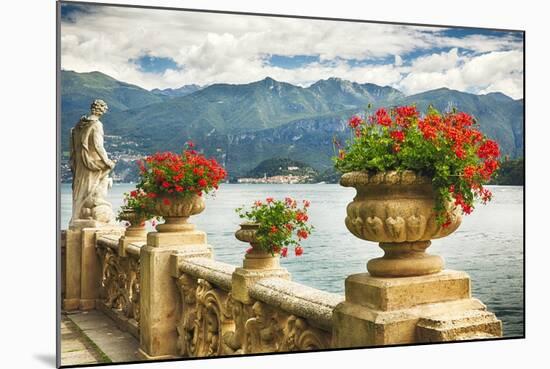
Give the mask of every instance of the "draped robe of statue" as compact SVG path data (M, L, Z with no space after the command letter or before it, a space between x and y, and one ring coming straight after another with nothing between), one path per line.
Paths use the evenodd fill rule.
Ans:
M115 164L108 157L103 145L103 126L98 117L93 115L83 116L77 124L71 131L71 154L70 163L73 176L72 188L73 192L73 203L71 225L75 226L79 222L85 221L93 226L104 224L112 224L114 220L114 215L111 204L105 199L108 189L112 184L112 180L108 175Z

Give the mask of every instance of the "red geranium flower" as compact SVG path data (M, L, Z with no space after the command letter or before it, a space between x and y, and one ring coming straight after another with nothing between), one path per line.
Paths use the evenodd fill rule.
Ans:
M390 137L396 141L399 142L403 142L405 138L405 134L401 131L393 131L390 133Z
M379 108L375 114L376 118L376 122L380 125L385 126L389 126L392 124L392 120L390 116L386 110L382 108Z
M297 233L298 238L301 239L307 239L308 235L308 232L304 230L298 230Z
M356 128L363 123L362 119L358 116L356 116L358 115L354 116L348 121L348 125L352 128Z

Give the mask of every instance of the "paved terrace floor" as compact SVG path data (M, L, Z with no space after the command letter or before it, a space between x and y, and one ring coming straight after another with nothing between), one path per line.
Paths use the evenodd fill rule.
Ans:
M117 328L115 322L99 311L93 310L92 311L71 313L63 313L61 324L61 366L76 365L91 365L100 363L119 362L129 362L138 360L136 354L139 347L139 343L132 335Z

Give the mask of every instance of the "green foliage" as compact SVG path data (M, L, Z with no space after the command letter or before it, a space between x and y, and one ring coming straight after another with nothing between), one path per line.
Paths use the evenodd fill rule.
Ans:
M315 178L315 182L336 183L338 183L341 177L341 173L340 173L333 167L327 169L321 173Z
M128 193L124 193L124 204L121 208L117 216L117 221L130 221L127 219L127 212L131 212L135 214L135 219L140 219L144 222L151 219L157 219L154 213L154 204L152 198L148 196L146 192L141 189L136 189Z
M267 177L282 175L294 175L301 176L308 175L312 177L316 176L317 172L307 164L287 158L272 158L263 161L246 175L248 177L259 178L264 176L264 173ZM287 169L290 167L297 167L298 169L293 170Z
M309 202L305 200L302 201L302 206L298 208L297 201L288 197L283 200L276 200L272 198L267 198L265 203L257 200L251 208L239 207L236 210L240 218L259 225L256 235L258 245L263 249L273 254L281 252L282 256L286 256L288 247L293 246L295 250L296 255L300 255L302 251L300 240L305 239L312 233L313 226L307 224L308 219L307 210L309 206Z

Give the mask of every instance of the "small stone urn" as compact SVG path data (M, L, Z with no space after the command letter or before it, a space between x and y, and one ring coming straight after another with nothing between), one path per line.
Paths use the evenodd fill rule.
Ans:
M412 171L390 171L372 174L365 172L349 172L341 177L340 184L345 187L354 187L358 192L352 202L348 204L345 223L349 231L357 237L365 240L377 242L384 251L384 256L370 260L367 264L367 269L370 274L377 277L400 277L425 275L440 272L444 266L444 261L440 256L427 254L425 250L432 244L430 240L444 237L455 231L461 223L461 216L458 209L448 204L451 214L451 223L446 228L436 223L434 195L431 178L419 175Z
M275 269L280 267L279 259L280 259L279 253L271 253L262 248L257 242L256 233L260 225L256 223L244 223L240 225L240 229L236 231L235 236L239 241L250 243L252 250L246 254L243 263L243 268L248 269Z
M205 203L204 199L196 194L188 194L184 196L171 196L161 195L155 199L154 208L155 214L164 217L165 223L157 225L156 228L158 232L184 232L194 230L195 226L192 224L187 222L189 217L201 213L205 208Z
M129 222L130 224L126 229L124 234L125 238L140 239L146 239L146 233L145 223L146 219L138 214L132 209L126 208L119 214L119 219Z

